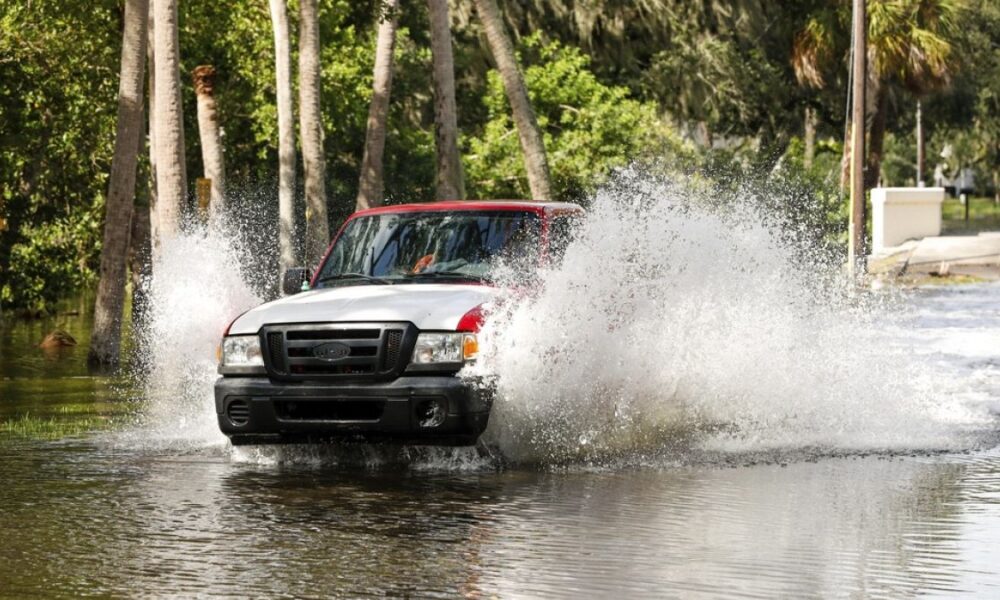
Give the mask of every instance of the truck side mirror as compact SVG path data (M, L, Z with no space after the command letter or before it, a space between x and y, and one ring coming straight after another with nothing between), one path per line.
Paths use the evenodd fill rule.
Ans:
M282 291L284 295L293 295L301 292L311 279L311 273L309 269L300 267L294 267L286 270L282 282Z

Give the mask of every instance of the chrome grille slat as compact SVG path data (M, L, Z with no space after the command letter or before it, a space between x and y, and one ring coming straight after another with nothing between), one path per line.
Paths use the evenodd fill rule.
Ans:
M373 347L378 348L382 343L381 339L370 340L339 338L330 338L326 339L317 339L308 341L294 340L289 340L286 345L290 348L312 348L319 344L330 342L342 342L354 347Z
M287 336L289 340L328 340L369 339L378 339L381 334L381 329L350 329L337 327L335 328L316 330L289 330Z

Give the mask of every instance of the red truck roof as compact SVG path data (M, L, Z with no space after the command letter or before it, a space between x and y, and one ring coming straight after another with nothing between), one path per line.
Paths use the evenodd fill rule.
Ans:
M562 202L553 202L522 200L449 200L425 203L414 203L384 206L367 209L354 213L351 218L376 214L434 211L475 211L488 210L511 211L527 211L539 214L548 214L575 213L582 212L582 208L577 204Z

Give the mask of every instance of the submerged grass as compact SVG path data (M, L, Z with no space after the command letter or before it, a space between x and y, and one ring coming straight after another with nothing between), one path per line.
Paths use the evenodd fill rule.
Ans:
M50 441L84 434L111 428L127 410L127 404L115 402L101 402L97 403L79 403L63 405L45 413L35 414L28 412L12 416L0 421L0 437L10 437Z

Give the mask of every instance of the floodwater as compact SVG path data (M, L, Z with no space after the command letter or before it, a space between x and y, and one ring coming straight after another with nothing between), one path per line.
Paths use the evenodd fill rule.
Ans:
M109 430L50 441L7 433L0 443L0 596L79 595L118 596L252 596L569 597L588 596L903 597L919 595L996 597L1000 590L1000 452L989 439L963 451L825 455L770 459L740 455L724 461L680 456L654 465L498 467L470 453L406 450L378 452L347 448L233 452L224 446L143 444L127 420ZM1000 335L1000 285L984 284L913 292L910 332L936 360L949 362L993 398L1000 383L1000 362L974 341ZM10 418L31 408L58 415L58 404L104 403L117 393L109 382L82 377L81 347L54 359L27 345L52 323L11 324L3 333L2 417ZM76 317L57 323L84 337Z
M496 375L500 394L483 450L338 445L232 449L217 431L212 403L215 343L228 320L261 300L241 270L256 266L227 236L196 232L164 245L136 378L91 377L83 365L89 326L86 301L47 321L7 322L0 334L0 596L195 597L721 597L1000 597L1000 282L852 296L823 286L765 226L656 205L649 193L637 209L600 205L536 297L493 315L485 333L494 336L479 365ZM82 345L46 355L34 345L52 328L67 329Z

